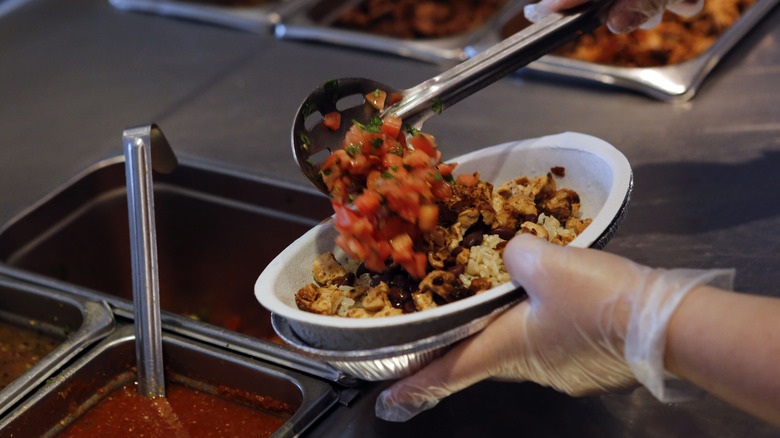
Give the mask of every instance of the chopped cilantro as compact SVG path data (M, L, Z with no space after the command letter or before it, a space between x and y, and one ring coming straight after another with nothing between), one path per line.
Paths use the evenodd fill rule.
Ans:
M382 138L375 138L371 140L370 139L370 143L373 148L376 149L380 148L383 144L383 142L384 142Z
M377 89L374 90L373 95L373 96L378 98L379 97L380 97L381 90L377 88Z
M325 92L332 95L332 102L335 103L339 100L339 87L338 80L329 80L324 83L324 88Z
M390 172L386 170L381 173L381 177L384 179L395 179L395 176L390 173Z
M403 149L399 148L397 149L392 149L387 152L390 153L395 154L402 157L404 156L404 152Z
M433 99L432 100L432 109L435 113L440 115L441 114L443 109L443 104L440 98L435 98Z
M355 156L359 151L357 147L353 146L349 146L344 149L345 151L349 156L354 158Z
M317 110L317 106L314 102L308 101L303 105L301 112L304 119L308 117L310 115L315 111Z
M309 137L304 133L300 133L299 136L299 138L301 142L304 146L311 144L311 141Z
M406 128L407 133L413 136L418 134L421 132L420 130L409 125L405 125L405 130Z
M452 174L445 176L444 178L448 183L453 184L455 183L455 179Z
M380 132L380 127L383 123L380 117L374 116L370 120L368 125L361 124L361 123L353 119L353 124L359 127L363 131L374 133Z

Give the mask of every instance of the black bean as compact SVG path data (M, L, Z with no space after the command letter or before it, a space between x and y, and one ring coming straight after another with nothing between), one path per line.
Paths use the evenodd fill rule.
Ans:
M464 272L465 270L465 266L461 264L455 264L446 270L456 276L458 276Z
M514 228L506 226L500 226L492 230L492 234L498 235L501 239L508 240L512 238L515 235L516 231Z
M481 231L476 231L468 234L464 236L462 243L466 248L470 248L481 244L483 239L483 235Z
M340 286L350 286L354 285L354 280L355 282L356 277L354 273L349 272L343 276L338 280L337 285Z
M356 270L356 276L359 277L364 274L366 273L370 273L370 272L364 263L360 263L360 264Z
M409 300L404 302L402 307L403 313L412 313L416 311L417 310L413 300Z
M399 288L393 287L388 292L388 298L393 306L393 307L398 308L402 308L403 304L407 301L411 299L411 295Z

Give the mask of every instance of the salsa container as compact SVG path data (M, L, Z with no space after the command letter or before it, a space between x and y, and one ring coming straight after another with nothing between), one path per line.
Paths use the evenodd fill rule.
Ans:
M72 296L53 290L5 278L0 276L0 320L10 324L41 332L50 337L62 341L56 348L0 392L0 418L5 414L10 408L56 372L79 353L111 332L114 328L114 318L108 306L103 303Z
M298 436L337 402L337 393L328 383L174 335L163 334L163 352L166 369L184 377L184 382L196 382L199 390L212 386L221 385L285 402L295 408L295 414L271 436L275 438ZM131 371L135 365L135 339L132 325L125 325L52 379L32 396L0 422L0 435L10 437L53 436L74 420L74 413L82 412L98 402L108 392L98 393L108 386L119 387L132 377Z

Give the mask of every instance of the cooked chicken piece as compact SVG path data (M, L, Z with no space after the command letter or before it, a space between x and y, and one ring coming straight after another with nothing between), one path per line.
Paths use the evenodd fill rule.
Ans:
M434 269L442 269L444 266L444 261L450 257L450 252L454 249L458 247L463 238L463 234L464 230L459 222L458 222L447 228L438 225L433 231L427 233L423 236L425 248L425 252L427 253L429 262Z
M426 292L416 292L412 294L413 300L418 311L430 309L438 307L434 300L432 291L428 291Z
M361 302L363 308L370 312L376 312L387 306L391 306L387 293L389 292L389 287L383 282L378 285L379 286L372 287L367 291Z
M336 259L332 252L328 252L321 255L314 260L312 272L315 281L322 285L331 285L337 283L346 273L346 271Z
M494 222L495 214L491 201L493 190L493 185L488 182L481 181L473 186L467 186L459 184L452 185L452 196L439 202L440 216L446 226L456 222L460 222L463 228L467 229L481 218L485 224L490 225ZM478 172L474 174L478 178Z
M569 217L565 223L565 228L570 229L578 235L582 233L593 220L589 218L585 219L581 219L577 217Z
M345 294L343 291L336 287L320 287L315 284L311 283L305 286L298 291L295 296L296 303L299 309L313 313L325 315L334 315Z
M540 209L545 213L556 218L564 223L568 218L572 216L573 208L573 204L577 204L580 202L578 194L575 191L567 189L561 189L556 191L554 195L540 203Z
M443 298L448 302L455 301L473 295L454 274L446 271L437 270L429 273L419 284L420 292L431 292L435 293Z
M492 281L488 278L473 278L469 286L469 291L473 294L486 290L490 289L492 286Z
M555 192L555 180L548 174L543 176L534 178L521 177L505 183L496 189L495 194L492 200L494 209L496 213L496 223L494 227L508 227L516 229L521 222L528 221L535 221L538 215L537 202L548 197Z
M549 236L547 230L543 226L531 221L526 221L521 225L519 233L528 233L538 237L545 238L543 239L547 240Z

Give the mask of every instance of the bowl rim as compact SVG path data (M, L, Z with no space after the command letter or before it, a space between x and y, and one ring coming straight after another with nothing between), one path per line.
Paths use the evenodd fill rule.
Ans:
M259 276L254 286L256 299L270 311L283 317L289 321L326 328L353 330L368 330L423 323L448 316L497 299L521 286L513 280L471 297L421 312L377 318L343 318L306 312L291 306L279 299L273 290L272 286L280 275L284 275L286 265L284 261L310 243L320 233L333 225L332 216L310 230L291 244L271 261ZM467 162L477 157L506 150L527 150L545 148L564 149L589 153L603 160L612 171L612 182L603 206L589 227L568 245L576 247L589 247L607 230L623 205L624 201L629 194L632 177L631 167L626 157L616 148L604 140L585 134L572 132L563 133L504 143L476 150L447 160L453 162Z

